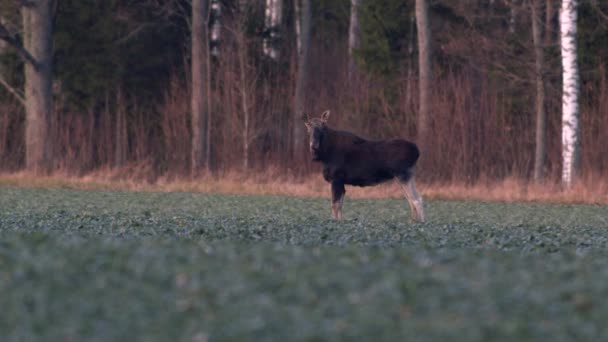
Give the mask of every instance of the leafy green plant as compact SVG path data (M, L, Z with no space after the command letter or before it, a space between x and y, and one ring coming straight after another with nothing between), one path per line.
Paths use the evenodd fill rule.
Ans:
M348 200L344 222L331 221L327 199L286 197L177 193L143 193L5 188L0 189L0 314L0 335L3 340L185 340L369 340L474 340L507 339L511 340L602 339L608 332L604 324L608 311L600 302L608 289L608 273L605 267L608 220L605 207L588 205L555 205L455 202L427 202L428 223L409 225L405 200Z

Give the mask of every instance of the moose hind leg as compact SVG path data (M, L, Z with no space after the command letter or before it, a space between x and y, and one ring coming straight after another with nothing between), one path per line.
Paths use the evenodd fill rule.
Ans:
M331 182L332 200L332 209L333 217L338 220L342 220L342 206L344 198L345 192L345 188L343 183L335 182Z
M405 192L406 197L408 201L411 211L411 217L412 221L424 222L425 218L423 206L423 202L422 198L419 194L416 189L415 182L413 176L406 181L400 181L400 183Z

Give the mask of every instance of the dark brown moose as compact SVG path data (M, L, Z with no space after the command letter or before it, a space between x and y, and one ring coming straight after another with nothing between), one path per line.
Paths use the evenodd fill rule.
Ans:
M320 118L303 118L308 131L310 148L312 159L323 163L323 178L331 184L333 218L340 220L342 216L341 210L345 193L345 185L363 186L372 186L396 178L403 188L410 207L412 221L424 222L423 200L416 190L414 179L414 168L420 154L417 146L413 143L405 140L397 139L381 141L372 141L364 139L352 133L345 131L334 130L326 125L331 112L325 111Z

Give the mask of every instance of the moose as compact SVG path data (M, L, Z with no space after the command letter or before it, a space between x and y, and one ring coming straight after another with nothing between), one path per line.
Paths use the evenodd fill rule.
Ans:
M323 163L323 178L331 184L332 204L333 217L340 221L342 217L342 208L345 192L345 185L351 185L363 187L375 185L396 178L404 190L411 212L411 221L424 222L423 200L417 191L414 180L414 171L415 165L420 155L417 145L409 141L398 139L379 141L366 140L350 132L331 129L327 124L330 114L330 110L323 112L320 118L309 118L307 114L303 118L309 137L309 146L313 161Z

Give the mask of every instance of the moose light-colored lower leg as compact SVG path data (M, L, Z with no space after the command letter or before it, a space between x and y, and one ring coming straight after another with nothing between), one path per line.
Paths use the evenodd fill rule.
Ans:
M344 198L345 192L344 184L338 183L333 181L331 185L332 197L332 209L333 217L338 220L342 220L342 206Z
M338 201L334 202L332 202L332 207L333 217L338 220L341 220L342 218L342 206L344 198L344 196L342 196Z
M412 178L406 182L401 182L401 185L405 192L406 198L410 206L411 212L411 217L412 221L424 222L425 218L423 206L423 202L422 198L418 193L416 189L415 182L413 178Z

